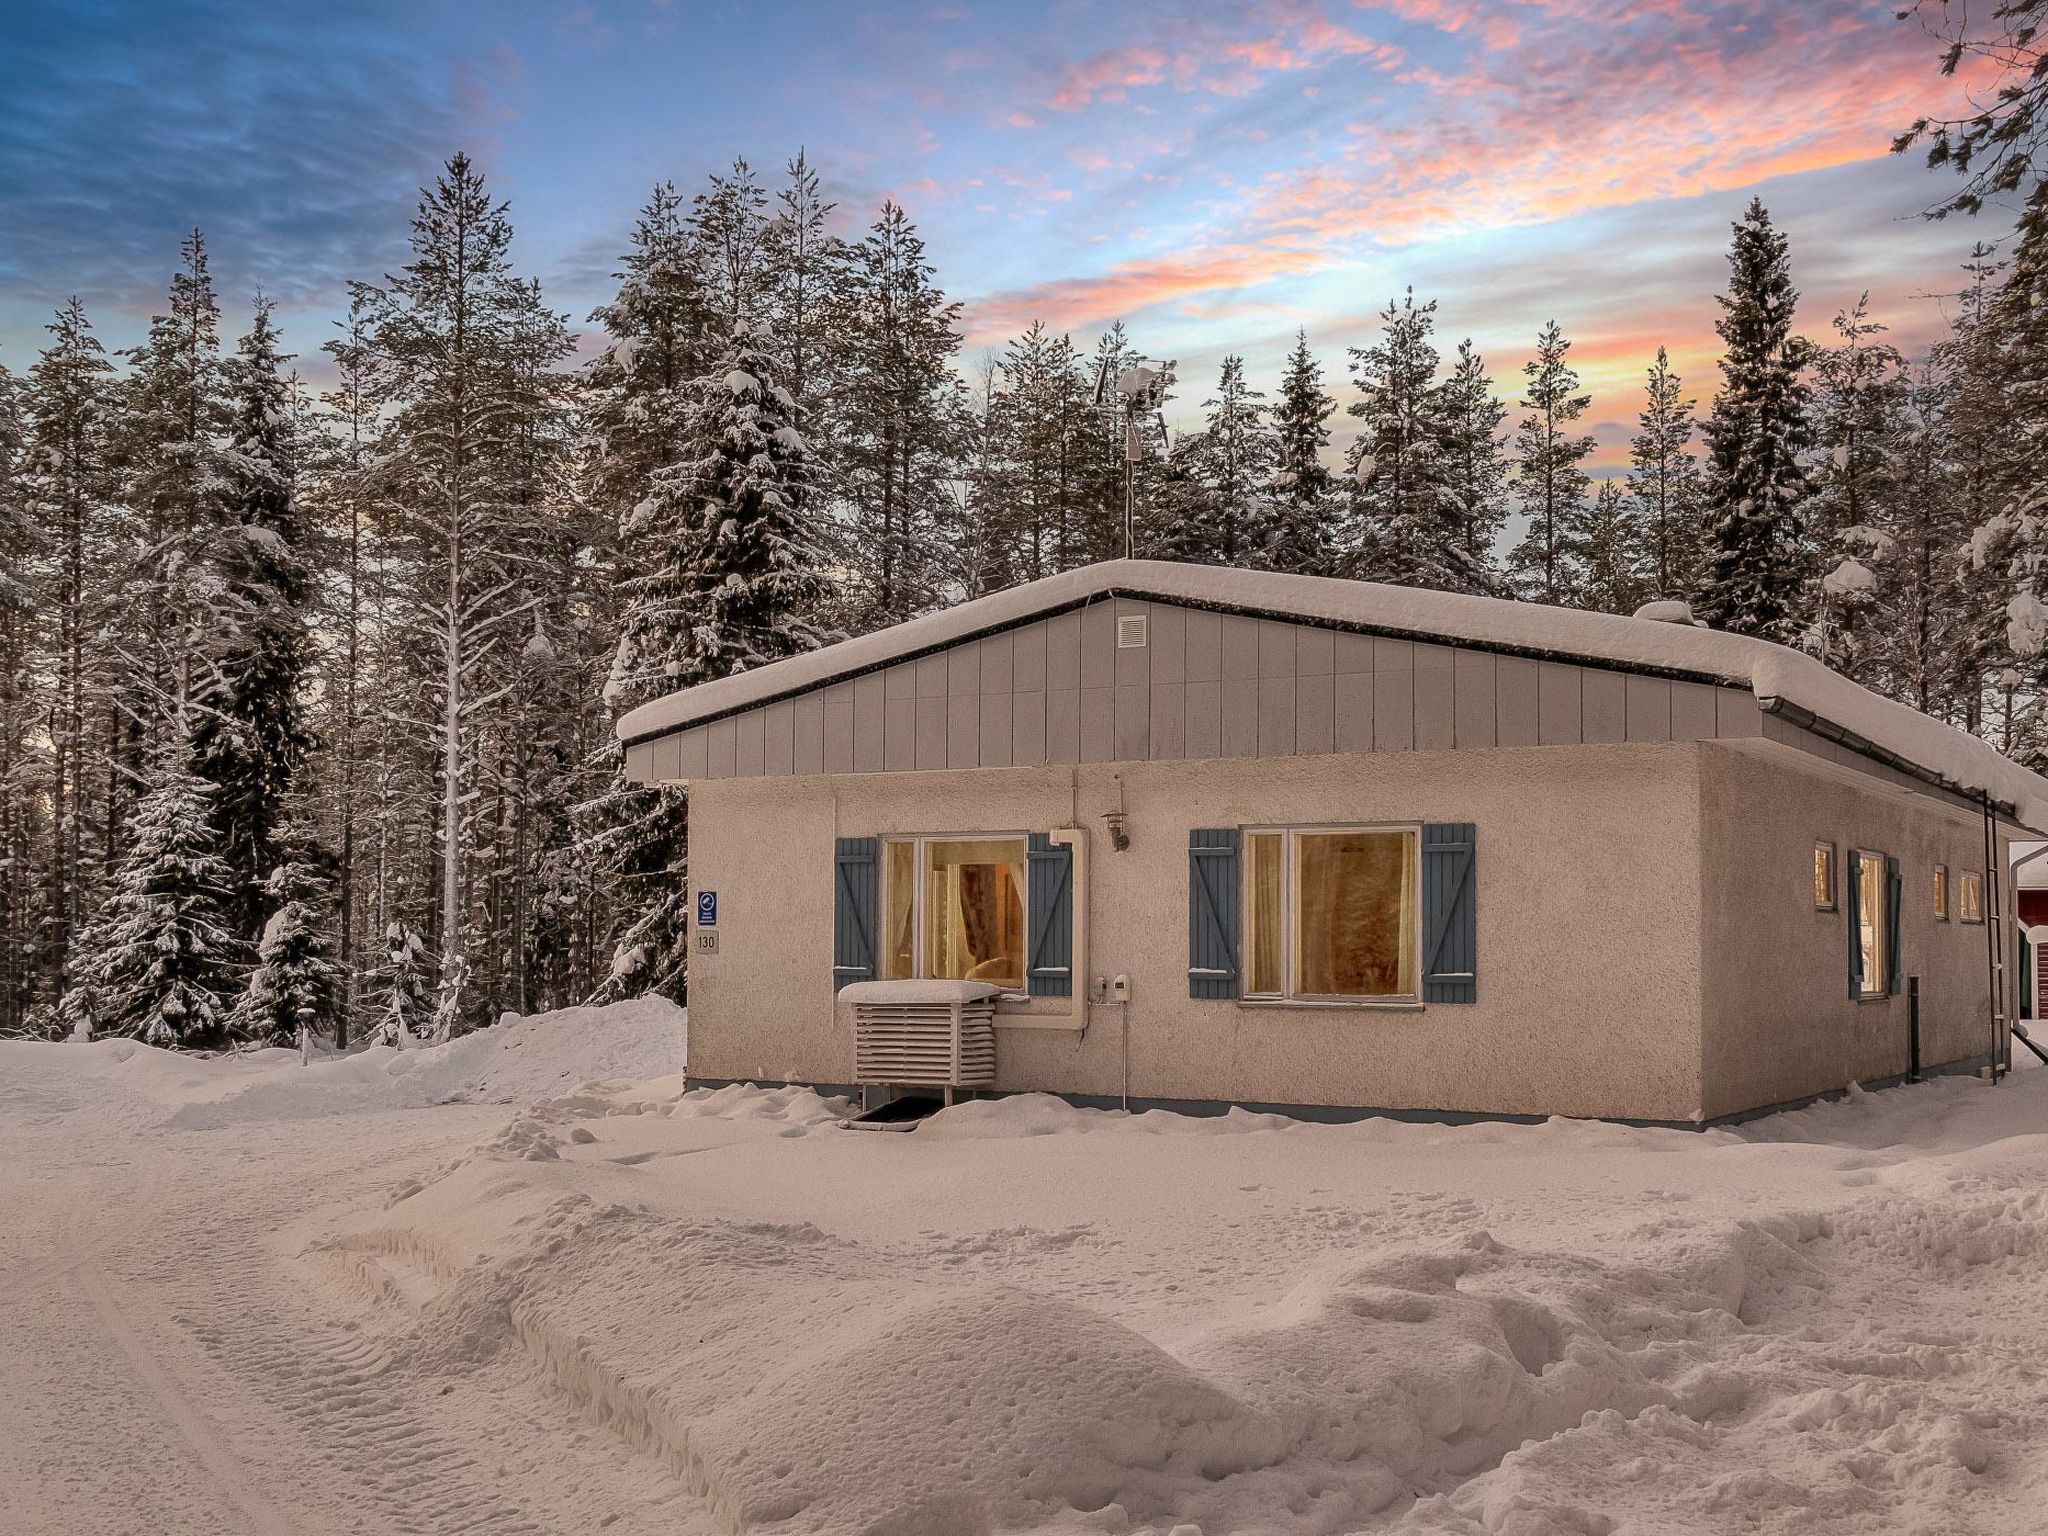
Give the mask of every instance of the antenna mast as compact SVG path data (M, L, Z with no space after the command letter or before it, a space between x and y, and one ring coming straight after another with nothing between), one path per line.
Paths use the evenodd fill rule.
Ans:
M1109 358L1099 365L1094 404L1098 410L1116 415L1122 425L1124 474L1124 556L1131 559L1135 550L1135 467L1144 456L1144 424L1148 417L1156 423L1163 452L1167 440L1162 408L1175 377L1176 361L1171 359L1154 364L1139 355L1124 363L1112 380L1108 374Z

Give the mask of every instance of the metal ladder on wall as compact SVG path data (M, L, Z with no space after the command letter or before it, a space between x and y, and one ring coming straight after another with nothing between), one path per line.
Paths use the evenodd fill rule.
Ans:
M2006 908L2005 891L2012 874L2000 852L1989 796L1983 801L1984 853L1984 894L1988 976L1991 992L1991 1080L1995 1082L2010 1069L2012 1021L2008 1013ZM2041 1055L2030 1039L2027 1047Z

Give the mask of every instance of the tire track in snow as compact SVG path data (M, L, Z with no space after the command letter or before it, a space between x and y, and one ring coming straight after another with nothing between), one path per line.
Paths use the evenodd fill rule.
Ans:
M307 1527L303 1511L288 1518L258 1490L218 1428L185 1394L130 1326L122 1306L117 1303L103 1271L88 1262L68 1272L82 1294L90 1301L106 1334L133 1375L163 1411L164 1419L186 1444L211 1483L213 1490L242 1516L248 1530L263 1536L291 1536Z

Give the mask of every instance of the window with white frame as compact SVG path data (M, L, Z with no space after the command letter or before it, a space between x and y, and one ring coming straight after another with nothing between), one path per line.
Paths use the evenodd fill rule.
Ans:
M1886 996L1888 980L1887 864L1885 854L1859 851L1853 857L1850 875L1856 882L1857 943L1860 950L1860 992L1865 998Z
M1817 841L1814 846L1813 869L1814 906L1817 910L1834 911L1837 905L1835 890L1835 844L1827 841Z
M1413 826L1254 828L1245 831L1245 994L1246 998L1410 1001L1419 997L1419 829Z
M1958 874L1957 901L1959 920L1967 924L1976 924L1984 922L1982 877L1979 871L1965 870Z
M950 979L984 981L1007 987L1022 987L1025 980L1027 838L1021 834L968 834L884 839L882 883L884 950L883 979Z

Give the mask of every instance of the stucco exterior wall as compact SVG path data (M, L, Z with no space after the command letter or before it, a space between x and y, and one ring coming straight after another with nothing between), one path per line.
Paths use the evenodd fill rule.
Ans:
M854 1071L850 1010L834 1004L831 981L833 838L904 833L1085 828L1086 975L1129 974L1128 1093L1137 1097L1685 1120L1702 1110L1700 808L1701 742L1109 764L721 780L692 785L692 884L719 893L719 952L695 955L691 984L691 1074L701 1077L846 1083ZM1401 1008L1254 1004L1187 997L1187 850L1189 829L1249 824L1469 820L1478 826L1478 1002ZM1124 1089L1124 1018L1074 1002L1041 1000L999 1030L999 1087L1113 1095ZM1133 841L1127 853L1111 853L1102 818L1120 795Z
M1941 862L1956 876L1984 868L1982 816L1946 800L1878 784L1865 773L1821 768L1793 747L1703 743L1701 749L1704 1091L1707 1114L1718 1116L1906 1072L1909 1054L1905 976L1921 976L1922 1067L1966 1060L1991 1050L1985 927L1952 916L1944 923L1933 916L1933 867ZM1899 995L1883 999L1852 1001L1848 989L1847 856L1855 848L1897 857L1902 879ZM1836 910L1815 910L1811 855L1817 840L1835 844L1838 881Z

